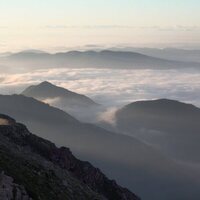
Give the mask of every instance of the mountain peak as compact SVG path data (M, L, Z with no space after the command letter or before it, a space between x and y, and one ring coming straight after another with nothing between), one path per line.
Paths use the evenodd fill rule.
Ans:
M52 82L45 81L42 82L36 86L56 86L51 83Z
M44 81L38 84L39 85L34 85L30 86L23 91L22 93L23 95L35 98L39 98L43 96L49 98L51 95L51 97L55 97L58 92L58 90L60 94L62 90L62 93L66 92L70 92L67 89L59 87L55 85L48 81Z
M98 105L95 102L88 97L81 94L76 93L66 89L62 87L57 86L47 81L45 81L41 83L40 84L31 86L26 89L21 93L26 96L35 98L39 100L52 99L61 99L66 102L67 102L71 105L75 105L75 106L79 105L90 106Z

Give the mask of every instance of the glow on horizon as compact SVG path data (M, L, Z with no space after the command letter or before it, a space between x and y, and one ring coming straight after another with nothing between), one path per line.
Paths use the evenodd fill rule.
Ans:
M134 44L138 45L147 44L172 44L177 43L192 44L199 43L200 39L200 11L199 13L200 4L200 0L170 0L166 1L160 0L107 0L106 2L101 0L11 0L0 2L0 51L11 51L19 49L32 48L39 48L52 50L72 46L79 46L89 44L109 45L114 44Z

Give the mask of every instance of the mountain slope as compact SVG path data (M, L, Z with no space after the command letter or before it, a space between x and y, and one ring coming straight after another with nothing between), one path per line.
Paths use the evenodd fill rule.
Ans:
M108 180L105 176L99 169L93 167L90 163L81 161L75 158L72 154L69 149L64 147L58 148L52 143L36 136L29 132L24 125L16 123L15 124L13 119L1 115L0 118L7 121L12 125L0 125L0 170L12 176L14 180L23 185L26 189L28 194L35 200L56 199L60 200L69 199L92 199L125 200L138 200L140 199L127 190L117 185L115 181ZM17 200L24 200L22 197ZM13 185L11 180L9 184ZM13 199L16 199L16 193ZM7 177L1 176L5 179ZM18 186L20 188L24 187Z
M138 194L144 200L152 199L157 200L169 200L167 199L175 200L179 199L184 200L192 199L194 200L199 199L200 193L198 186L200 181L200 176L198 172L194 174L191 170L162 155L162 154L145 144L131 137L125 136L107 131L91 124L83 124L66 113L60 110L31 98L19 95L6 96L0 95L0 108L1 112L14 117L18 121L26 124L31 131L42 137L50 140L61 146L68 146L73 152L77 156L83 160L87 160L91 162L101 169L108 177L117 180L118 183L130 189Z
M177 101L164 99L158 99L160 100L148 101L136 102L128 105L121 109L116 113L116 122L117 126L120 130L130 134L138 137L143 140L160 148L166 153L179 159L189 161L196 162L200 162L198 153L200 150L199 144L200 140L200 127L199 123L200 119L200 109L192 105L183 103Z
M40 85L31 86L26 89L22 92L22 95L35 98L40 100L51 99L59 98L66 102L67 105L72 106L88 106L86 107L95 106L99 105L94 102L94 101L87 97L86 96L75 93L64 88L59 87L54 85L49 82L46 81L39 84Z
M34 68L32 69L41 68L61 67L66 68L102 68L125 69L170 69L187 67L188 68L194 67L199 68L200 66L200 63L190 62L175 61L159 58L153 57L138 53L133 52L113 51L105 50L100 52L92 51L88 51L82 52L78 51L74 51L63 53L50 54L46 53L22 52L5 57L0 60L4 65L8 65L12 66L14 63L16 67L17 66L24 67L24 69L27 69Z

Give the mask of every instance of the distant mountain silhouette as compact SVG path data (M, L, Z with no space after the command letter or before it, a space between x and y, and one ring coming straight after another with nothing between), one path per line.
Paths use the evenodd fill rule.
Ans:
M49 82L46 81L39 84L40 85L31 86L26 89L21 93L26 96L35 98L41 100L59 98L63 100L61 101L65 101L66 105L73 106L86 106L88 107L93 106L97 106L98 104L94 102L94 101L87 97L68 90L64 88L60 87L54 85Z
M88 97L84 95L79 94L58 86L54 85L49 82L46 81L39 84L40 85L31 86L26 89L21 94L30 97L32 97L41 101L48 103L53 106L57 107L68 112L74 116L80 119L87 121L88 118L94 118L94 114L101 109L100 105L96 103L91 99Z
M112 48L109 50L118 51L127 51L136 52L150 56L151 56L164 59L181 61L188 62L200 62L200 50L196 49L197 50L188 49L170 48L165 48L161 49L155 48L142 48L126 47L123 47L119 48Z
M200 117L200 109L190 104L186 104L181 102L165 99L158 99L160 100L146 101L136 102L128 105L121 109L116 113L116 122L117 126L120 130L130 134L144 140L144 141L159 147L161 149L166 153L173 156L178 159L195 162L200 162L199 154L200 148L200 123L199 125Z
M200 64L199 63L189 62L174 61L145 55L140 53L131 52L115 51L105 50L103 51L87 51L83 52L79 51L72 51L64 53L49 54L44 52L40 53L36 52L21 52L5 57L1 60L3 64L13 65L18 66L22 66L26 69L34 68L34 69L43 67L48 68L52 67L77 68L101 68L124 69L174 69L187 67L188 68L194 67L199 68Z
M163 155L158 151L134 138L110 132L93 125L81 123L68 114L58 109L31 98L20 95L0 95L0 112L13 117L18 121L26 124L30 131L35 133L39 136L50 140L61 146L68 146L77 157L83 160L87 160L101 169L109 178L116 179L118 183L130 189L140 196L145 200L151 199L158 200L178 200L176 199L186 200L191 199L198 200L200 195L199 187L200 183L200 175L199 171L194 171L182 164L181 165Z
M65 147L57 148L54 144L31 133L28 130L24 125L17 123L11 118L4 115L0 115L0 121L8 121L7 125L0 125L0 192L0 200L26 200L37 199L48 200L52 199L61 200L74 200L78 199L87 200L115 200L139 200L139 198L128 190L119 186L115 181L109 179L98 169L94 167L88 162L79 161L76 157L75 158L69 149Z

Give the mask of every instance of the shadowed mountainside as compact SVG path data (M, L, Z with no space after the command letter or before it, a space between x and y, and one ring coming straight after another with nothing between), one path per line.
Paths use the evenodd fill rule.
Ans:
M128 190L117 185L115 181L110 180L98 169L94 167L88 162L81 161L74 157L69 149L64 147L58 148L52 143L37 136L30 133L24 125L16 123L10 118L0 114L0 119L10 121L9 125L0 125L0 170L5 172L1 175L0 184L0 189L2 197L1 200L12 200L10 199L19 200L30 199L30 197L34 200L46 200L53 199L62 200L66 199L99 200L139 200L139 198ZM13 182L15 181L21 185L19 185ZM2 183L5 187L1 187ZM9 175L7 177L4 173Z
M109 178L116 179L119 184L127 187L138 194L144 200L152 199L157 200L166 200L170 199L175 200L179 199L186 200L200 196L199 188L198 188L200 177L198 173L195 174L189 169L164 156L154 149L134 138L110 132L93 125L81 123L66 113L56 108L55 108L31 98L19 95L6 96L0 95L0 108L1 112L14 117L18 121L27 125L30 130L39 136L50 140L61 146L68 146L79 159L87 160L102 170Z
M119 130L139 138L148 143L154 145L168 154L184 161L200 162L199 153L200 149L199 145L200 141L200 109L190 104L186 104L181 102L165 99L158 99L160 100L146 101L136 102L128 105L117 111L116 116L116 125Z

